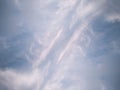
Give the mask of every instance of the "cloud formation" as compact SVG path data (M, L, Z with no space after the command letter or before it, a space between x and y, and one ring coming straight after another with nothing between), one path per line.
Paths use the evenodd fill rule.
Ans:
M119 8L120 2L117 0L103 0L99 1L95 0L62 0L58 1L54 0L11 0L0 0L0 20L1 18L0 25L0 63L0 90L89 90L120 90L119 83L120 82L119 78L120 74L119 70L120 48L120 30L119 32L120 26L120 12Z

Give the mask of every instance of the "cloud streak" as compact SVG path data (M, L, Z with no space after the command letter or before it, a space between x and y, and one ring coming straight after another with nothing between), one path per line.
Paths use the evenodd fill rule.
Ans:
M59 31L55 37L50 44L41 54L39 60L36 61L34 65L33 63L34 66L32 67L38 67L38 66L42 60L44 60L50 51L53 47L56 42L60 37L62 32L62 30L59 30Z

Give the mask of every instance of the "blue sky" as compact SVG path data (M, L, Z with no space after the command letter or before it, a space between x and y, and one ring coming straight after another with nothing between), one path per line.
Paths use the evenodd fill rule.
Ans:
M119 69L120 59L120 9L119 11L120 1L118 0L58 0L0 0L0 90L120 90L120 71Z

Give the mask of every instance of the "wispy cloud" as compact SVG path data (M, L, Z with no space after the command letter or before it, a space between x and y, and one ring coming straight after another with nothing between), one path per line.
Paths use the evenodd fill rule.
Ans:
M12 1L5 0L0 1L1 5L0 12L1 13L0 20L1 18L0 25L1 29L0 38L0 89L3 90L89 90L119 90L119 82L118 78L120 73L118 69L119 67L119 48L119 27L119 22L120 18L119 13L119 4L120 4L118 0L103 0L99 1L93 0L63 0L59 1L53 0L24 0L10 0Z
M44 49L46 50L43 50L41 54L39 59L33 64L33 67L37 67L38 69L38 66L42 60L44 60L50 51L51 50L58 39L59 37L60 39L60 36L63 30L59 30L59 31L55 37L47 48Z

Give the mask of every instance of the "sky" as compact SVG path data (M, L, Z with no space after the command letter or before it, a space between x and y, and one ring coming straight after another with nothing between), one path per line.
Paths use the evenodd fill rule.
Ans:
M120 90L120 54L120 1L118 0L0 0L0 90Z

